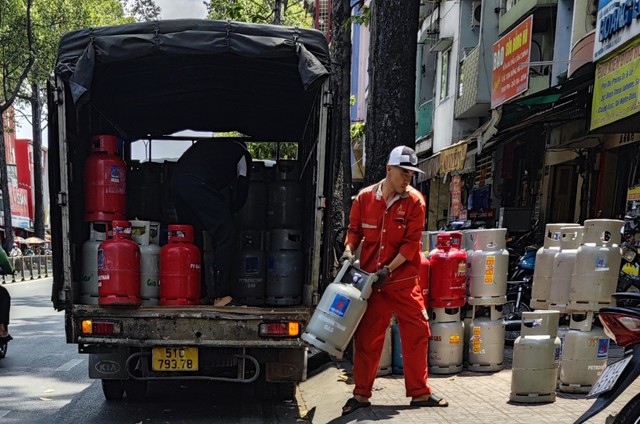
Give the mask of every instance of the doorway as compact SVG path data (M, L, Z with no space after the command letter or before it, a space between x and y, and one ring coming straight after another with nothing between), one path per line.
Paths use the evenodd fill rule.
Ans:
M548 222L553 223L558 223L562 222L571 223L575 222L576 191L578 175L576 166L569 164L561 164L553 167L552 185L550 207L547 215L549 218Z

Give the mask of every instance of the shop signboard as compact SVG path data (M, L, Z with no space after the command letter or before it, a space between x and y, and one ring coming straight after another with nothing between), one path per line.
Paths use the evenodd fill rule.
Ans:
M596 24L596 29L593 58L594 62L613 52L640 33L640 0L599 0Z
M627 201L629 202L636 201L636 202L640 201L640 187L632 187L634 188L629 188L627 192Z
M533 15L531 15L525 20L508 33L493 44L493 61L492 84L491 107L492 109L513 98L528 89L529 75L529 68L533 19Z
M640 112L640 104L638 100L638 91L640 79L640 38L614 56L597 64L595 75L591 120L591 130L601 127Z
M456 144L440 152L440 157L439 170L440 176L450 172L463 169L464 167L467 150L467 141Z

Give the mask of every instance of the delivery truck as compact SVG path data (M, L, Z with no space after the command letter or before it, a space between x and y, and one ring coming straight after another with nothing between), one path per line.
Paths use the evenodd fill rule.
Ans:
M330 276L331 228L327 206L331 199L335 150L330 147L327 130L331 100L328 84L330 68L327 41L322 33L311 29L209 20L170 20L75 30L61 37L54 74L48 86L48 124L50 197L54 272L52 302L56 310L64 310L67 343L77 344L79 352L88 355L88 377L100 380L107 400L144 398L150 382L168 380L202 380L249 385L259 394L281 399L292 398L297 383L306 378L308 348L300 337ZM221 307L195 302L158 302L158 284L162 288L163 276L157 276L161 251L170 239L172 226L186 224L177 217L170 187L171 173L177 158L171 152L184 151L185 144L200 143L220 136L249 145L270 146L276 156L252 161L248 200L236 216L237 247L234 251L233 285L243 306ZM139 305L100 302L101 281L95 279L107 250L104 243L114 240L113 228L127 221L145 237L140 244L141 262L151 257L152 262L139 269L142 299ZM196 245L200 254L202 279L211 279L211 241L206 233Z

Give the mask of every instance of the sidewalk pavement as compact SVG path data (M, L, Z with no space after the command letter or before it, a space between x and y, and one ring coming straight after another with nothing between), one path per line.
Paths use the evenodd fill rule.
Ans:
M377 378L374 386L371 407L357 410L345 417L341 417L341 408L350 396L354 386L351 377L351 364L346 361L335 361L324 365L299 386L299 404L303 414L313 424L364 423L379 421L392 421L421 424L436 423L475 424L492 423L504 420L509 423L519 424L544 423L573 423L595 400L586 400L585 395L557 392L556 402L541 404L513 403L509 401L511 385L511 363L513 348L505 347L504 370L493 373L483 373L464 371L460 374L441 376L429 375L429 384L437 395L444 397L450 403L448 408L414 408L409 406L410 399L405 397L404 381L402 376L392 375ZM591 419L588 423L604 423L608 416L617 412L635 395L640 392L640 378L608 408ZM622 349L612 346L609 353L609 362L614 362L622 358Z

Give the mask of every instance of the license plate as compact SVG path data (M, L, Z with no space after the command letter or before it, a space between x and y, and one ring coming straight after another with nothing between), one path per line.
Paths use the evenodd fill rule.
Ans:
M162 348L152 348L152 369L155 371L198 371L198 347L164 347Z
M602 393L609 391L614 385L625 369L632 358L632 354L625 358L606 367L604 371L593 386L587 396L587 398L595 397Z

